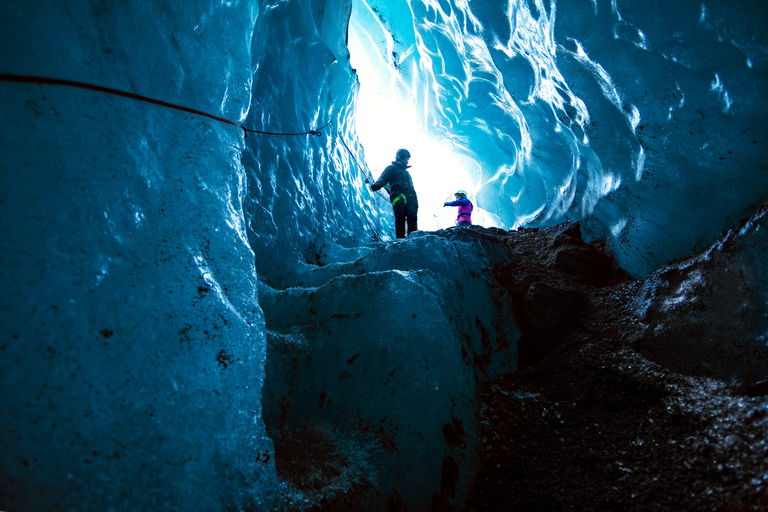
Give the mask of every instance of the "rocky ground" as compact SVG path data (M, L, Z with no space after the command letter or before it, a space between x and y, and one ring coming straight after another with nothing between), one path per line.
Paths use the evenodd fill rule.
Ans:
M515 234L507 240L522 257L511 267L498 269L497 279L516 297L516 317L524 333L520 343L521 368L515 373L486 384L478 396L481 424L479 452L481 467L467 502L467 510L768 510L768 402L765 382L739 383L672 371L640 354L635 348L649 326L640 324L633 305L642 283L630 279L607 258L603 247L581 243L577 225L558 227L559 233L542 233L532 230Z

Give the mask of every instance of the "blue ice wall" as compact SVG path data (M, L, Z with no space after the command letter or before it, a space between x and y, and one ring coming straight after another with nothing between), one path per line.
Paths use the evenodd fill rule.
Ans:
M284 466L300 468L288 473L294 486L289 494L306 509L353 494L363 510L389 510L399 499L412 510L429 510L439 492L450 506L461 507L474 478L478 423L475 398L483 382L517 369L516 343L520 336L511 314L511 297L495 285L492 264L513 264L500 242L469 230L457 229L435 233L418 232L402 242L373 244L364 256L317 266L283 291L261 286L260 301L265 314L268 340L268 357L263 395L263 417ZM316 447L306 454L291 447L303 443ZM343 461L335 472L329 461Z
M560 70L591 111L591 121L586 132L599 156L615 154L640 145L641 152L633 151L610 166L620 171L622 185L600 202L585 224L593 236L610 236L619 260L635 274L644 274L665 262L707 249L721 233L751 215L768 197L768 175L765 164L768 124L768 54L768 11L764 3L746 0L734 2L687 2L640 4L628 1L598 2L559 1L555 38L560 44L557 63ZM602 74L609 77L616 94L611 102L605 84L600 90L595 85ZM609 113L623 113L629 122L612 126Z
M364 177L340 139L358 154L353 128L355 78L346 62L343 27L350 5L343 2L197 2L175 7L143 4L114 5L86 2L1 5L2 73L55 78L114 88L231 120L235 126L142 101L73 87L5 82L2 86L2 255L4 280L0 377L3 414L0 444L0 508L11 510L113 509L118 508L217 510L240 506L267 509L277 493L272 442L265 435L260 406L265 357L264 321L257 294L257 279L279 286L287 276L298 276L314 257L353 257L360 243L387 236L391 220L380 213L381 200L364 188ZM245 136L237 124L266 132L304 132L330 123L320 136Z
M357 79L349 65L344 38L346 26L340 25L352 6L347 2L323 2L293 1L277 3L263 12L256 21L252 45L253 100L245 125L250 129L282 133L299 133L326 126L320 135L277 136L256 134L247 138L242 162L247 171L249 192L246 204L250 240L256 255L256 265L261 277L278 288L312 268L321 253L343 254L378 237L388 238L392 230L391 207L381 196L372 194L365 184L363 152L355 138L353 113Z
M7 510L219 510L244 500L267 500L274 468L270 469L272 444L264 435L260 404L265 348L263 320L255 291L257 279L242 210L247 175L240 162L244 146L241 128L126 98L69 87L0 82L0 155L0 235L3 283L0 352L0 508ZM250 107L250 44L259 7L246 2L165 4L43 1L35 4L4 2L0 7L1 72L76 80L129 91L240 121Z

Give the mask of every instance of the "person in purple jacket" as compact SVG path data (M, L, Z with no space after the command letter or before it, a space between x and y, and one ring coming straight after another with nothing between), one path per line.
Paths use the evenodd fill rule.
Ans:
M458 206L458 214L456 223L460 226L468 226L472 224L471 219L471 214L473 209L473 205L467 197L466 191L460 190L453 194L456 200L451 202L445 202L443 206Z

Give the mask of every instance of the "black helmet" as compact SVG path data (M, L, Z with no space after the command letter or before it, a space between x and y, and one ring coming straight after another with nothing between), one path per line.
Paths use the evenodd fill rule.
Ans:
M399 149L396 154L396 159L399 160L403 160L408 159L412 156L411 155L408 150L404 149Z

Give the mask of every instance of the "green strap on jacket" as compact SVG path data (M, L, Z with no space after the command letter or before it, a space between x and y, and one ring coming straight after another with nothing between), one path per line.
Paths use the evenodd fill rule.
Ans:
M399 195L391 202L392 206L394 206L396 202L402 198L404 202L404 205L407 204L407 199L404 193L402 193Z

